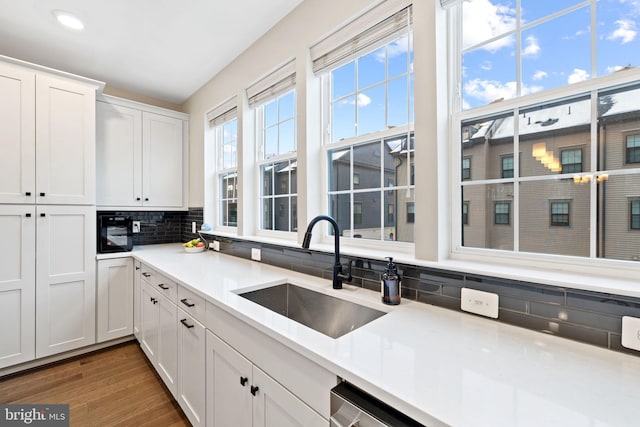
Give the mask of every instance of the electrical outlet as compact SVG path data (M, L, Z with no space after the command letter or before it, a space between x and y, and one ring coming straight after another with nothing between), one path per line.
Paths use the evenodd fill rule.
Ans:
M139 233L140 231L140 225L141 227L140 221L133 221L132 226L132 232L135 233Z
M461 288L461 309L470 312L492 318L498 318L498 314L499 298L497 294L493 293L485 292L467 288Z
M220 242L216 240L215 240L211 242L209 247L215 251L220 251Z
M624 347L636 350L640 350L640 318L638 318L627 316L622 316L622 338L621 343Z
M251 259L257 261L261 261L261 250L258 248L252 248L251 251Z
M192 233L196 233L197 232L196 223L194 220L191 224L192 228Z

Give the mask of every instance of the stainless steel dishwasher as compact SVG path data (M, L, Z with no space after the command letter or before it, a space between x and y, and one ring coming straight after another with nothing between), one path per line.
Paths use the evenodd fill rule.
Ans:
M330 399L331 410L330 427L426 427L419 423L347 382L342 382L331 390L331 401Z

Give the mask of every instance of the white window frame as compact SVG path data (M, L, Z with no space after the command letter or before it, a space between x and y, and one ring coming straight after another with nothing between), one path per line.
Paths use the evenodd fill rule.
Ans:
M639 274L640 265L630 261L619 260L595 257L596 247L596 206L592 203L590 215L591 219L590 231L591 241L591 257L578 257L559 255L552 255L467 247L461 245L462 232L461 169L462 148L460 143L461 137L460 122L474 118L495 115L507 110L517 110L518 107L551 102L589 92L595 93L601 88L613 87L640 80L640 69L634 68L561 87L461 111L460 58L456 52L460 52L461 30L458 21L462 17L459 8L450 8L449 24L450 52L449 66L452 67L449 93L454 94L450 102L449 143L449 188L452 194L451 203L452 212L451 219L449 260L524 268L531 268L541 271L563 271L575 275L593 274L625 280L632 274ZM512 209L512 225L516 231L514 235L514 248L518 247L519 207L518 203L519 195L518 186L515 187ZM514 179L526 182L526 178L519 178L519 150L517 132L514 136ZM582 165L586 170L597 171L595 163L597 161L596 144L591 144L591 165ZM640 173L640 168L608 171L609 175L636 173ZM592 200L595 200L596 180L592 179ZM592 124L597 120L597 111L592 109ZM535 176L535 180L546 179L556 179L555 174L543 178ZM595 141L596 126L591 126L592 140ZM499 183L501 180L485 180L491 183ZM482 184L486 181L473 181L474 185ZM598 172L589 172L597 176ZM514 180L505 178L505 182ZM577 175L589 174L585 172Z
M222 190L222 175L236 173L236 187L239 179L239 160L238 150L240 142L238 136L235 141L236 147L236 162L235 167L224 167L223 162L223 148L224 138L223 131L224 126L236 120L236 127L239 122L237 116L218 125L214 129L214 136L216 155L215 162L216 166L214 175L215 177L216 194L214 202L215 220L214 230L237 234L237 225L240 215L239 204L240 196L237 189L236 192L237 218L235 226L224 225L222 208L224 200L233 200L233 198L229 199L223 197Z

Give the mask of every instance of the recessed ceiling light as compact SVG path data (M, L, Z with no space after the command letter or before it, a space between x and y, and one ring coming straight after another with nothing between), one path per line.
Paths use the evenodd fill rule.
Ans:
M55 16L59 23L68 28L75 30L83 30L84 26L83 22L76 16L68 12L60 10L56 10L51 13Z

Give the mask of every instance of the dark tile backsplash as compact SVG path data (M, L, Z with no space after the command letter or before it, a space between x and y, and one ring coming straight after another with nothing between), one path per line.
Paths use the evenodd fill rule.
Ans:
M172 211L98 211L98 214L109 213L120 216L131 216L134 221L141 221L140 233L133 233L133 245L142 245L180 242L182 239L182 233L184 218L186 212Z
M463 287L499 294L499 321L521 327L639 356L640 352L624 348L621 344L621 318L626 315L640 318L640 298L629 297L505 279L411 265L397 264L399 271L402 276L402 297L407 299L460 311L460 294ZM260 248L263 263L328 279L332 277L333 254L224 237L216 236L209 238L220 241L221 252L250 260L251 248ZM343 256L341 261L345 265L350 264L353 280L351 284L378 292L380 276L387 262L356 257ZM187 212L182 212L177 216L182 220L181 233L175 241L185 241L198 236L191 233L191 222L195 221L198 229L202 226L203 208L192 208ZM175 217L166 212L158 219L156 213L140 213L150 215L149 231L156 230L168 237L175 228L172 224ZM166 237L159 237L152 243L158 243Z

